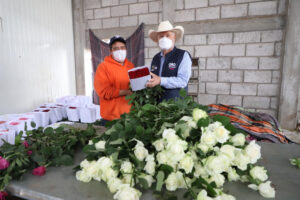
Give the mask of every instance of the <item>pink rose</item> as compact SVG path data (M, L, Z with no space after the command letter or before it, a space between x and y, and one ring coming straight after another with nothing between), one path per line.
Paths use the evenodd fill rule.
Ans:
M23 144L25 147L25 148L29 148L29 145L27 141L24 141Z
M0 200L6 200L6 198L4 197L8 196L8 193L4 191L0 191Z
M10 163L9 165L9 161L4 158L1 157L0 160L0 170L3 170L9 167Z
M28 152L27 150L27 155L30 155L28 156L32 155L33 152L30 150Z
M40 166L40 167L35 168L32 173L33 175L38 176L43 176L46 172L46 168L44 166Z

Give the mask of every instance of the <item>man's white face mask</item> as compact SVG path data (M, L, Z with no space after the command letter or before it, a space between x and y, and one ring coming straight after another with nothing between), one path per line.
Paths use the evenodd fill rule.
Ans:
M159 39L159 47L163 50L167 50L171 48L173 44L172 40L166 37L162 37L164 38Z
M123 63L126 57L126 50L116 50L118 51L113 51L112 54L113 54L113 58L117 61L122 63L122 61Z

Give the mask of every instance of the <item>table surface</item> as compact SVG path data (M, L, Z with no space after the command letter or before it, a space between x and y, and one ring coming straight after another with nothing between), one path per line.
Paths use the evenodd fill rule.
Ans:
M109 200L113 199L113 194L110 193L105 183L104 182L92 181L89 183L78 182L72 169L74 166L50 167L45 175L41 177L34 176L30 174L25 174L22 180L11 182L7 189L10 192L14 195L27 199L36 200L59 200L63 199L68 200L80 200L84 199L89 200ZM295 144L285 144L261 143L263 158L258 162L266 167L269 173L269 177L276 190L276 199L281 200L300 200L300 170L290 164L289 159L291 158L300 157L300 146ZM247 184L239 182L225 183L224 191L234 195L239 200L261 200L265 199L259 193L248 188ZM155 199L152 195L152 191L144 191L141 200L150 200ZM82 154L78 154L75 159L75 162L78 163L82 160L83 156ZM183 199L181 194L178 199Z

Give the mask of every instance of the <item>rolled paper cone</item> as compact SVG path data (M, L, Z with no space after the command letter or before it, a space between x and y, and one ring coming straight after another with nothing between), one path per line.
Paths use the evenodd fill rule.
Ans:
M129 80L130 78L130 84L133 91L141 90L146 88L146 84L151 78L150 72L148 67L144 66L140 66L142 67L137 67L130 70L128 70Z
M18 121L22 122L24 125L24 131L25 129L25 123L27 127L27 130L33 130L33 126L32 128L31 123L33 120L34 119L27 117L22 117L18 118Z
M91 108L95 109L96 110L95 114L97 114L95 116L96 120L100 120L101 119L100 112L100 106L95 104L89 104L88 107Z
M34 123L36 124L36 128L35 126L36 129L41 126L42 126L42 114L39 112L32 112L28 113L25 113L25 117L28 116L32 118Z
M3 139L5 141L7 141L7 134L6 134L1 131L0 132L0 146L2 146L4 142L3 143Z
M68 120L71 121L75 121L75 122L79 121L79 111L78 107L73 106L69 106L68 108L67 106L67 110Z
M5 140L6 141L11 144L15 144L15 133L17 133L13 130L10 130L6 129L4 130L0 130L0 134L4 134Z
M48 125L49 125L50 119L50 109L37 109L33 111L41 114L41 122L40 126L45 127Z
M61 108L60 107L52 106L50 107L55 114L57 119L57 121L61 121L62 119L62 115Z
M61 108L61 111L63 119L67 119L68 115L67 117L67 113L66 108L67 106L61 104L57 104L55 105Z
M25 125L23 121L15 120L11 120L13 121L9 121L7 125L7 127L9 130L13 130L17 133L15 134L19 134L22 130L24 132Z
M0 129L6 129L6 125L7 121L4 120L0 120Z
M96 121L96 109L87 107L82 107L84 108L80 108L80 121L83 123L92 123Z
M50 112L50 124L56 123L58 120L56 116L55 111L53 109L49 108L50 109L49 114Z

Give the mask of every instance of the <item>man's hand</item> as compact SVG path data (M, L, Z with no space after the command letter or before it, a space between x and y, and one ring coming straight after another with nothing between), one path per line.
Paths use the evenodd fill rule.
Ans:
M133 94L132 93L132 91L130 90L120 90L119 92L119 96L125 96Z
M151 88L157 86L155 85L159 85L161 81L161 78L155 74L151 72L150 73L152 77L152 79L150 79L146 85L146 86Z

